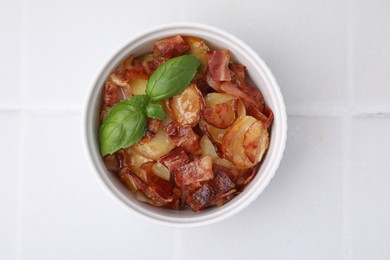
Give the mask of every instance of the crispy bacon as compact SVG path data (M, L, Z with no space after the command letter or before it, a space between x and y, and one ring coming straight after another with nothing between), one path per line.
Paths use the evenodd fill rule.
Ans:
M245 80L240 78L236 78L235 83L236 83L238 88L244 93L257 104L257 106L260 110L261 111L263 107L264 103L264 99L262 94L258 89L253 86L248 82ZM246 101L245 100L244 105Z
M181 192L181 197L180 199L182 208L187 206L187 201L188 197L201 187L203 185L199 182L196 182L189 185L179 187Z
M235 187L235 185L231 180L227 174L222 171L214 171L214 178L211 180L209 182L215 192L216 195L218 196L222 194L227 192Z
M121 180L126 186L128 189L134 193L135 192L138 190L144 190L147 188L147 184L138 176L134 173L127 167L123 167L118 174Z
M186 51L189 49L189 46L180 35L175 35L177 36L168 37L161 40L155 42L154 47L154 55L157 56L162 56L168 59L178 56L182 55Z
M273 120L273 114L272 110L265 106L264 105L263 112L262 112L257 108L253 106L249 106L247 109L247 114L259 120L263 123L264 127L268 129L272 124Z
M251 168L245 171L240 173L235 183L238 188L238 190L243 190L245 186L249 183L250 183L257 173L258 169L259 171L260 163L258 163L258 164Z
M131 67L127 67L127 68L124 72L124 73L123 77L127 80L140 79L148 80L149 79L149 75L145 70L143 65L143 61L139 59L134 59L132 62Z
M196 85L196 86L202 94L204 96L211 92L213 92L213 88L210 87L207 82L204 78L197 78L192 81L192 83Z
M232 182L236 182L237 178L238 178L239 172L236 170L228 168L225 167L217 164L213 164L213 170L215 174L215 175L220 173L221 174L229 176Z
M214 174L212 170L212 160L211 156L206 156L202 158L194 160L194 161L184 165L172 170L176 184L180 186L187 185L191 184L191 183L209 180L213 178Z
M218 104L210 107L206 107L206 108L202 110L202 115L205 121L209 124L218 128L224 129L228 127L233 124L237 116L238 100L239 99L233 99L224 103Z
M217 198L210 202L209 206L215 205L217 206L221 206L225 204L229 201L233 199L238 193L236 189L233 189L221 195Z
M207 54L208 65L209 71L213 80L218 82L223 81L229 81L231 80L231 76L230 71L228 67L230 58L230 51L228 50L219 50L215 51L208 51Z
M160 124L161 124L161 120L156 119L148 118L148 123L147 130L144 136L140 141L141 144L144 144L150 141L155 135L158 132Z
M214 197L214 192L211 186L207 183L204 183L201 188L188 197L187 202L187 203L192 209L193 210L197 212L206 207L207 207Z
M141 168L145 173L148 185L150 190L146 189L145 193L147 196L152 198L169 202L173 200L173 192L174 186L168 181L156 175L152 172L152 168L155 163L156 162L151 161L151 162L144 163L141 167Z
M115 173L117 173L120 169L120 165L119 160L116 154L115 153L113 154L104 156L103 159L104 162L108 171Z
M252 105L256 107L259 107L260 104L259 104L236 86L238 85L231 82L223 82L220 87L222 91L228 94L241 98L241 99L244 103L246 107Z
M144 69L149 76L163 63L167 60L163 58L161 58L155 59L147 59L143 61L143 65Z
M161 164L162 164L166 167L171 171L174 169L178 169L177 168L190 162L191 161L188 155L184 149L182 148L176 148L166 155L163 156L160 160Z
M194 155L200 155L201 151L200 150L200 137L193 131L191 127L187 126L180 126L175 123L176 122L171 122L171 123L163 128L163 130L175 144L177 146L182 147L188 152Z
M232 63L231 64L230 62L229 67L233 72L236 78L240 78L244 80L245 80L246 76L246 68L245 66Z
M148 123L147 130L148 130L153 133L156 134L158 132L161 122L161 120L156 119L148 118Z
M210 72L207 72L206 77L206 81L208 85L216 91L219 92L221 92L221 83L219 82L214 81L211 76Z
M119 87L115 84L109 81L107 81L105 85L103 99L104 97L104 103L111 107L112 106L118 103L119 103L122 98L122 96Z

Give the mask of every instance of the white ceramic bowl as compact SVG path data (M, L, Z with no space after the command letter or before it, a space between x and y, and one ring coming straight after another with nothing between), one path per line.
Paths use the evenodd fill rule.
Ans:
M252 49L239 39L219 29L200 24L179 23L181 24L169 24L154 28L130 39L127 43L113 54L102 67L93 82L88 94L83 117L83 132L88 158L93 170L110 194L134 213L147 220L168 226L183 227L195 227L220 221L237 213L253 202L269 183L278 167L282 157L286 142L287 126L287 120L284 102L279 87L270 70L262 60ZM98 132L99 125L98 118L102 100L101 96L104 83L109 74L125 57L131 53L135 56L149 52L153 49L153 42L159 39L177 34L198 36L204 39L212 49L229 49L232 54L232 59L241 64L245 65L250 79L263 93L266 103L272 110L274 114L274 121L272 126L269 150L256 176L250 184L234 199L221 207L213 207L197 213L187 210L176 211L174 210L154 207L137 201L116 176L107 171L99 153Z

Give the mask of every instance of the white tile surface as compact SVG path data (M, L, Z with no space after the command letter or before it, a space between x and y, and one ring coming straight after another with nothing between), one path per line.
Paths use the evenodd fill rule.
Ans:
M0 108L13 108L19 104L19 97L21 69L21 31L22 7L21 0L17 0L13 1L1 2L0 19L0 32L1 38L0 45L1 49L0 54L0 79L2 86L1 85L0 104Z
M0 153L0 229L0 257L6 259L10 259L14 256L15 250L15 245L17 229L18 205L18 182L20 171L18 154L20 146L19 137L19 112L5 113L0 111L0 122L7 122L7 128L0 130L0 142L1 146Z
M352 67L354 86L354 108L363 112L368 109L373 111L382 110L390 113L390 101L389 103L390 92L390 32L389 28L390 20L389 12L390 6L390 1L352 1L351 12L351 20L352 32L351 30L353 63Z
M228 4L224 1L212 1L210 8L205 8L199 4L188 5L186 11L186 17L192 21L201 22L206 21L211 24L222 28L238 36L254 48L270 67L276 77L285 97L287 108L294 113L301 113L308 110L332 110L342 107L345 102L346 89L347 75L346 71L347 61L347 1L323 1L319 0L311 1L295 0L291 1L232 1ZM231 10L235 10L229 17L228 24L223 14L229 14Z
M188 1L86 1L9 0L0 2L0 80L0 259L11 259L257 259L390 259L389 159L390 105L389 71L390 67L389 1L379 0L305 1L301 0L283 1ZM244 40L262 56L274 73L282 89L289 112L289 135L285 157L277 174L267 189L252 205L236 216L217 224L193 230L169 229L145 222L134 216L108 196L92 174L82 149L80 116L86 91L97 70L111 53L134 34L155 25L177 21L201 22L222 28Z
M353 259L388 259L390 255L390 205L389 201L390 189L390 162L389 158L390 144L390 117L385 118L357 118L353 120L351 126L352 130L351 145L350 172L348 177L351 184L350 190L352 198L349 205L351 220L351 237L352 255Z
M176 21L170 12L175 13L175 4L168 5L161 1L115 1L97 2L92 0L84 1L51 1L40 0L28 2L27 22L25 29L28 33L29 52L27 56L29 85L26 102L31 107L38 107L43 104L48 107L80 109L84 100L84 95L97 71L110 54L119 47L133 35L151 26ZM138 10L149 10L147 13Z

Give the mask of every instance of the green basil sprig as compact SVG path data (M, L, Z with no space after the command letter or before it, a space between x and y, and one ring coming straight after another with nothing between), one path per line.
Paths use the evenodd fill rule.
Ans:
M146 87L146 95L138 95L122 101L110 108L100 128L99 133L100 152L103 156L113 153L122 148L126 148L140 141L146 132L147 124L147 117L163 120L166 116L160 103L155 101L164 100L181 93L189 84L195 75L200 62L195 57L188 55L184 55L169 60L158 67L150 77Z
M162 107L161 103L149 103L146 107L146 112L148 117L156 119L163 120L165 117L165 113Z
M152 101L157 101L169 99L169 98L179 94L187 87L195 75L200 64L199 60L193 56L189 55L184 55L169 60L158 67L155 72L151 75L146 87L146 92L150 97Z
M100 149L103 156L115 152L120 149L128 147L140 141L145 133L147 125L147 117L142 109L129 105L131 99L120 103L110 109L100 128L99 135Z

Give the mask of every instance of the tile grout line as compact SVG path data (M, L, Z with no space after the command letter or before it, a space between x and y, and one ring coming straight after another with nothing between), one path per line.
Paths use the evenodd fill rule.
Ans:
M26 156L24 147L26 138L25 139L25 134L26 114L24 110L19 108L19 145L18 149L19 159L19 169L17 185L17 215L15 247L15 259L22 259L22 255L23 247L22 243L23 219L23 185L24 187L23 177L25 161ZM20 100L20 104L24 104L26 99L27 83L28 85L29 48L28 43L29 11L30 5L29 0L23 0L21 4L21 19L20 36L21 34L20 43L21 74L20 85L20 90L19 94Z
M342 237L343 259L347 260L351 260L353 255L352 252L352 246L351 235L352 225L351 210L350 205L352 200L350 176L351 169L350 165L351 155L351 143L352 117L354 116L351 109L354 95L354 84L353 75L354 69L353 65L354 57L353 59L354 51L353 30L354 28L352 12L353 0L349 0L347 3L347 54L347 101L348 113L345 114L343 120L344 125L343 132L343 138L344 142L343 151L343 168L342 191Z

